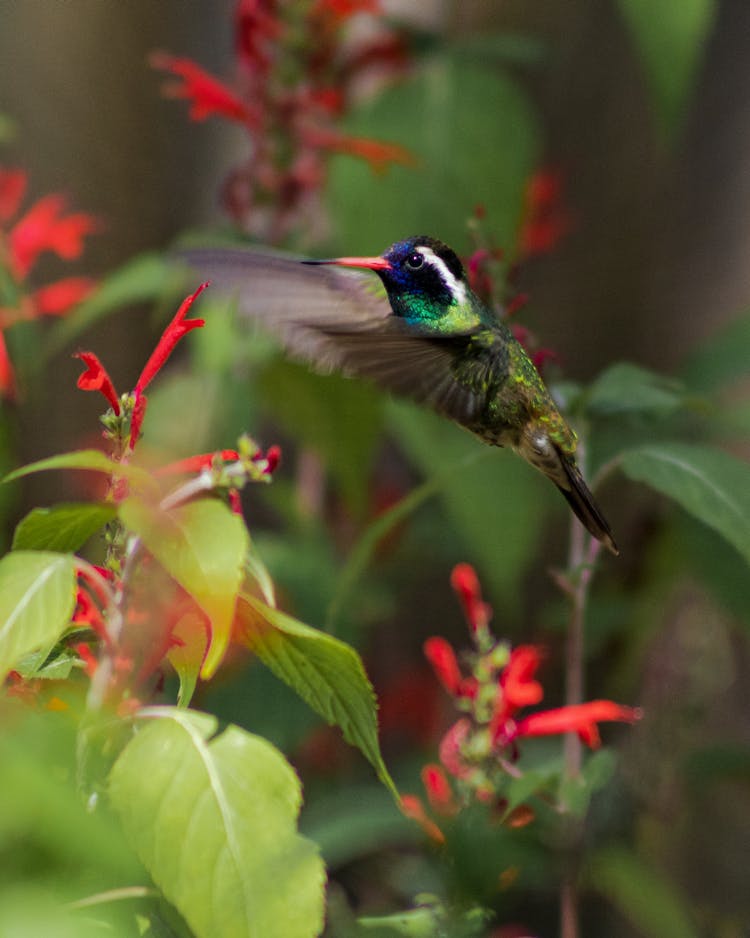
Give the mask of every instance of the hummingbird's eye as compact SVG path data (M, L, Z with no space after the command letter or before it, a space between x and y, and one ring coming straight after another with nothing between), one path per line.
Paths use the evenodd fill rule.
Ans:
M418 270L424 265L424 257L422 253L418 252L414 252L408 256L405 261L405 266L411 270Z

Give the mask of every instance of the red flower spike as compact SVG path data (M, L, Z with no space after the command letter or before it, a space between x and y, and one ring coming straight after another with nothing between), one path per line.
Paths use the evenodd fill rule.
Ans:
M474 773L474 769L463 760L462 747L471 730L471 721L467 718L461 718L444 734L439 746L439 757L442 764L450 774L457 778L466 780L471 778Z
M421 774L422 781L431 807L437 813L446 816L457 814L458 806L455 801L453 791L441 767L434 764L428 764L423 767Z
M487 628L491 614L491 607L482 600L480 585L474 569L468 564L462 563L455 566L451 574L451 585L457 594L469 626L474 633Z
M0 396L13 400L16 395L15 374L8 354L7 347L3 333L0 330Z
M80 256L83 250L83 240L85 236L98 230L100 225L93 216L83 213L77 213L64 216L66 201L62 195L52 194L37 201L13 228L9 238L12 265L18 276L25 277L33 266L40 254L48 250L67 260L71 260Z
M562 205L563 179L559 171L547 169L534 174L527 185L525 196L525 217L519 236L519 253L523 258L550 252L572 228L571 218Z
M427 815L421 801L417 796L408 794L401 797L400 807L403 814L407 817L417 822L430 839L439 844L445 843L445 837L440 829Z
M576 731L584 743L595 749L599 744L598 723L615 721L633 724L643 717L642 709L620 705L608 700L597 700L581 704L568 706L532 714L508 726L499 740L503 745L517 738L557 734Z
M167 327L141 373L135 386L136 406L139 398L148 385L163 366L179 341L185 334L195 328L202 327L206 321L202 319L189 319L185 318L196 298L208 287L210 282L203 282L195 292L184 300L173 319Z
M25 171L20 169L8 170L0 169L0 223L7 221L16 214L26 189L27 181L27 175Z
M282 35L283 25L277 15L275 0L239 0L235 10L234 19L235 43L239 63L251 72L265 73L269 71L272 64L272 56L269 46Z
M533 679L543 659L543 653L538 647L531 645L519 645L512 650L508 663L503 670L500 676L500 683L507 706L511 707L514 712L518 709L539 703L543 698L543 689L540 683Z
M41 315L64 315L89 295L96 288L96 281L86 277L70 277L45 286L35 291L32 296L33 305L37 313Z
M236 451L229 449L197 455L162 466L155 470L154 475L168 475L197 473L206 468L210 468L215 458L219 456L222 461L233 461L239 459L239 455Z
M232 121L256 127L259 122L259 112L246 104L229 88L190 59L173 56L167 53L157 52L150 55L150 63L153 67L172 73L178 80L164 84L162 91L165 97L187 99L190 103L189 116L191 120L202 121L212 116L217 115Z
M460 694L463 679L459 669L455 653L448 641L440 637L432 637L425 642L423 648L425 656L432 666L439 681L450 694L456 696Z
M86 371L77 378L77 388L87 391L98 391L106 398L116 415L121 412L119 399L111 379L106 370L94 353L90 352L80 352L72 356L82 360L86 366Z

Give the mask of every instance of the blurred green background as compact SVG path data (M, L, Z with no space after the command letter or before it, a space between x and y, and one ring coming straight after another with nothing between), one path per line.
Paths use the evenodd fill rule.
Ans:
M396 238L425 231L468 253L467 220L480 203L499 244L511 244L518 230L525 182L542 165L561 169L573 228L554 251L524 265L518 286L532 296L521 320L558 353L562 368L551 376L587 383L614 361L627 360L685 381L685 399L711 398L678 414L604 411L590 420L592 472L627 439L706 438L746 460L750 453L748 391L750 264L750 6L742 0L551 0L543 2L383 3L386 12L415 32L414 67L399 83L361 101L347 118L347 130L407 146L421 162L377 175L345 155L331 159L319 253L375 254ZM192 335L153 391L144 442L164 459L229 445L246 429L264 445L281 442L285 459L271 487L244 499L249 525L289 610L312 625L328 627L361 650L380 698L384 752L398 783L411 791L450 719L448 704L422 661L421 644L432 633L465 645L463 626L447 585L451 567L464 559L475 564L495 613L494 629L514 641L541 641L551 649L544 681L550 706L562 701L560 660L566 609L547 572L564 561L568 510L546 483L505 452L489 452L453 426L350 381L312 375L233 323L227 304L206 298L208 327ZM621 744L614 779L591 806L584 936L746 935L750 911L745 860L750 833L749 582L746 560L715 532L643 487L616 475L601 491L601 502L623 549L619 561L604 561L587 617L587 697L608 696L646 708L642 726L606 737ZM222 77L232 75L232 4L97 0L0 4L0 112L13 123L0 144L0 164L29 169L32 196L59 190L104 221L104 233L90 240L80 270L101 277L143 252L164 251L185 231L227 226L217 203L221 181L247 147L242 133L215 120L192 124L183 105L160 97L161 78L146 62L155 48L190 57ZM340 904L378 913L408 905L420 890L495 908L499 922L523 922L539 936L556 934L555 851L541 838L510 844L474 815L457 831L448 856L432 854L379 790L366 764L258 665L238 656L198 698L195 704L268 736L292 758L306 786L303 828L323 846ZM100 402L75 391L77 347L95 349L121 389L132 385L177 294L164 297L157 267L151 303L126 305L78 335L62 330L48 357L23 349L24 399L3 409L4 463L17 464L93 441ZM44 837L49 825L30 814L12 835L31 844L22 865L7 838L0 855L3 880L44 883L76 865ZM2 508L5 534L30 506L80 494L67 479L37 478L14 490ZM416 504L373 550L368 525L411 491ZM506 858L526 858L517 886L501 893L494 875ZM70 795L70 826L79 824Z

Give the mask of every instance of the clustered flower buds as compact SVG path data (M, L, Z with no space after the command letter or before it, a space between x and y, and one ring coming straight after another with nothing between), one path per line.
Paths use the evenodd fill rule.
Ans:
M451 582L463 609L474 647L462 656L463 668L451 644L439 636L425 641L424 652L442 686L452 696L455 707L463 714L445 733L439 745L440 765L427 765L421 775L429 805L435 815L451 818L458 810L458 805L473 798L504 810L507 803L504 795L509 781L524 774L518 764L518 744L523 738L574 732L592 749L600 745L598 724L609 721L635 723L642 715L639 709L603 700L526 713L521 712L542 702L545 693L536 675L544 659L544 650L535 645L511 646L506 642L496 640L489 628L491 609L483 599L476 572L467 564L460 564L453 569ZM404 813L418 821L431 839L441 843L445 836L417 796L406 795L401 803ZM520 822L518 812L514 811L505 820L517 826ZM527 822L534 816L527 808L522 816Z

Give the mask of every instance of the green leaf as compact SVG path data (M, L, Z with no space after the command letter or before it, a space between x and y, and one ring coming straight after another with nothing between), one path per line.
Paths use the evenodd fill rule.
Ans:
M123 464L112 460L99 450L78 450L49 457L19 468L6 475L2 482L11 482L30 474L42 471L64 469L95 471L125 479L134 484L148 490L156 490L156 484L151 475L139 467L129 464Z
M747 377L750 358L750 314L744 313L707 339L701 342L684 364L681 373L684 380L691 387L703 392L717 391L739 379Z
M61 319L50 333L44 352L44 360L55 354L98 320L122 307L151 300L164 294L171 284L177 285L182 277L175 269L175 265L158 253L145 253L130 260L103 280L96 291L76 308L75 315Z
M478 203L486 207L488 221L503 247L514 244L521 215L524 186L538 159L540 139L534 111L521 86L494 64L480 64L444 53L425 58L414 75L377 95L346 120L346 130L353 134L401 144L416 156L417 167L393 166L377 177L363 161L340 155L331 160L327 197L336 229L337 251L374 253L410 231L436 234L461 251L466 242L466 219Z
M284 681L330 724L339 726L348 742L358 748L374 767L379 778L398 801L399 795L385 765L379 748L376 700L360 657L352 647L330 635L312 628L244 593L238 606L238 616L244 642L280 680Z
M325 870L314 845L297 833L296 822L301 802L300 783L291 767L270 743L233 725L217 735L218 722L213 716L174 708L150 708L139 715L148 721L122 751L110 774L109 795L127 836L157 885L188 923L197 938L314 938L323 928Z
M49 680L66 680L79 660L77 655L69 649L64 649L47 661L51 651L47 646L40 650L25 656L17 662L15 668L21 675L25 679L37 678Z
M181 617L172 630L172 637L178 640L179 644L174 644L167 653L167 657L178 675L179 685L177 703L179 707L188 707L193 696L207 648L208 641L203 618L194 610Z
M684 509L723 536L750 562L750 465L721 451L700 446L680 443L664 443L649 445L625 452L621 458L621 469L632 479L643 482L678 502Z
M585 394L585 411L590 416L614 416L637 414L663 418L671 415L683 406L686 392L680 382L630 363L624 362L615 364L603 372L594 382Z
M211 640L200 674L205 679L210 678L219 666L229 642L234 613L248 547L248 535L242 518L234 514L220 500L208 498L192 502L168 512L162 511L136 498L131 498L120 504L120 517L125 527L140 536L147 548L171 576L192 596L211 621Z
M632 852L617 847L595 852L589 859L586 878L593 888L609 899L644 938L697 938L698 933L691 920L686 899L681 896L674 885L667 880L662 871L647 864Z
M8 554L0 560L0 676L4 676L18 661L30 652L54 644L70 621L75 605L75 577L72 557L60 554L18 551Z
M515 455L483 444L465 431L441 417L402 403L393 402L390 412L400 442L407 455L428 480L437 475L445 482L440 493L446 512L461 540L460 552L476 566L487 590L503 600L507 610L517 610L521 593L518 586L521 577L534 556L541 532L542 522L550 504L557 504L562 511L563 503L550 484Z
M673 137L683 124L705 43L713 22L716 8L716 0L659 0L657 7L652 0L619 0L619 6L639 55L657 116L667 136Z
M63 504L48 508L37 508L32 510L20 521L15 530L12 546L14 550L46 550L62 552L76 552L96 533L116 516L116 508L111 504L82 503L80 504Z
M320 375L297 363L279 360L264 371L260 383L267 405L290 435L319 454L326 462L331 473L341 488L342 494L353 511L361 516L366 508L370 490L370 468L382 421L382 399L365 383L351 381L339 375Z

